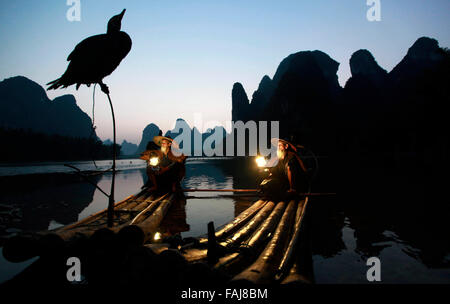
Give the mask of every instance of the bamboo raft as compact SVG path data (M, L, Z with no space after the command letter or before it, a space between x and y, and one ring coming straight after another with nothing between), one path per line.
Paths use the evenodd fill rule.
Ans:
M88 255L95 256L97 263L108 261L113 264L117 259L112 254L118 250L123 257L132 256L140 252L137 248L149 249L152 254L177 261L181 258L187 265L207 265L209 270L226 275L228 283L237 284L296 284L313 282L312 276L305 275L305 265L299 257L304 255L301 244L304 237L305 217L309 196L295 200L277 202L260 199L229 222L216 229L211 221L208 225L208 234L194 238L186 239L175 246L168 243L152 243L153 238L170 207L178 198L174 193L157 196L144 190L115 204L114 208L115 214L113 227L107 228L107 210L103 210L75 223L50 231L44 231L28 235L21 235L10 239L3 249L3 254L10 262L20 262L35 256L41 256L47 264L43 269L37 267L38 276L57 260L53 256L79 256ZM146 257L135 271L139 272L143 265L150 263L155 258L143 252ZM91 282L98 282L92 274L97 271L95 266L91 271ZM79 246L86 240L91 240L88 247ZM133 263L134 258L129 258L127 263ZM102 279L107 278L108 274L101 274ZM64 248L58 254L58 248ZM47 254L51 259L45 259ZM176 277L180 274L172 273ZM69 246L72 251L68 252Z
M49 230L33 233L26 233L10 238L5 244L3 250L3 254L6 259L12 262L21 262L58 247L63 242L68 244L75 243L80 240L89 238L97 232L106 230L125 235L141 245L149 241L157 231L157 229L173 203L177 198L176 194L170 193L156 196L145 189L136 194L128 197L114 205L114 219L112 227L107 227L107 208L101 211L91 215L80 221L53 230Z
M225 274L231 278L231 282L238 284L271 284L275 283L290 284L313 283L312 275L305 275L304 266L299 258L303 253L300 244L301 235L305 225L305 214L308 201L308 196L300 200L292 200L287 203L282 201L275 204L273 201L258 200L231 221L215 230L212 223L208 223L208 235L198 237L192 242L183 246L179 246L178 251L189 263L204 263L209 265L211 269ZM156 252L160 252L169 247L149 243L148 248L152 248Z

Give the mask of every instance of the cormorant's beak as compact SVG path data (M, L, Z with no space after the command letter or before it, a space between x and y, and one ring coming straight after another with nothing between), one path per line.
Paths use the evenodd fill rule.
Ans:
M121 21L125 13L126 9L122 9L124 10L119 14L120 19Z

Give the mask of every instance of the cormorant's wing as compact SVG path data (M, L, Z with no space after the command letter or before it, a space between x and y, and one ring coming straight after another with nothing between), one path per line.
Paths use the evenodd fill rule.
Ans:
M109 40L107 34L102 34L89 37L80 42L75 48L68 56L67 61L77 60L78 59L97 58L102 56L105 52L105 48L107 48Z

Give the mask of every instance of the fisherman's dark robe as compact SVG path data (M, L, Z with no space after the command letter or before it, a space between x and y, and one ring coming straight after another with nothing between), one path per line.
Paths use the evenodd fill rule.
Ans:
M185 161L186 157L182 155L178 157L176 156L170 151L166 155L159 150L151 151L155 156L159 158L159 162L158 166L162 169L163 168L167 168L169 169L161 174L161 170L153 170L152 166L147 166L147 175L150 177L150 175L154 175L156 179L158 190L170 190L173 183L179 184L185 175ZM150 178L149 179L146 186L152 187Z

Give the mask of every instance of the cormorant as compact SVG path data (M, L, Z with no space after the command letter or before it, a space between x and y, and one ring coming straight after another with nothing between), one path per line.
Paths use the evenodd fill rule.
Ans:
M119 14L114 16L109 20L106 34L102 34L89 37L80 42L70 54L67 59L70 63L64 74L59 78L46 84L51 86L46 90L56 89L60 87L65 88L75 83L77 91L81 84L85 84L89 87L93 83L97 83L101 86L102 92L109 93L108 87L103 82L103 78L111 74L130 51L132 44L131 39L127 33L120 31L121 27L121 21L126 9Z

